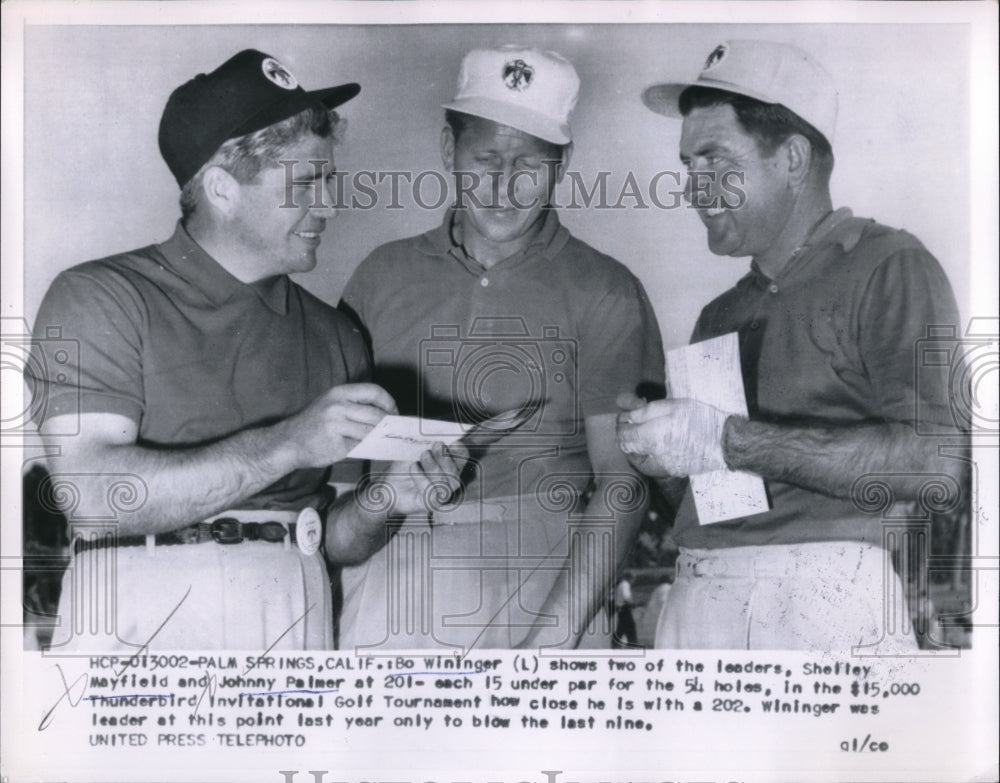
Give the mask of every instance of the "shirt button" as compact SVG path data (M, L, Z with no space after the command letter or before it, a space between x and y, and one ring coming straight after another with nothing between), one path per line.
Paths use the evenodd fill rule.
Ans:
M752 323L751 321L750 327L753 331L759 329L759 324L757 321L753 321Z
M777 285L772 283L769 288L770 292L773 294L777 294L779 289Z
M480 279L480 283L482 287L486 287L490 284L488 278L484 277Z

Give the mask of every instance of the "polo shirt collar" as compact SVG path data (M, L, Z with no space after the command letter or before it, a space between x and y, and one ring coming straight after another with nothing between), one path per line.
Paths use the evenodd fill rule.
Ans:
M218 306L241 297L253 294L275 313L283 315L288 311L289 281L287 275L276 275L248 284L239 281L208 254L190 235L179 220L172 237L158 247L174 271L199 291L214 305Z
M840 208L827 216L817 227L812 240L807 247L818 247L839 244L844 251L849 252L853 250L860 240L865 229L872 221L865 219L854 219L852 211L848 208Z
M439 226L423 235L419 249L431 255L452 255L477 274L482 271L482 267L465 253L460 243L460 231L455 220L456 211L453 206L446 213L443 221ZM530 244L521 251L499 262L495 266L503 264L514 258L526 258L536 253L551 261L563 248L569 239L569 231L562 226L556 208L546 208L541 232Z
M836 244L841 246L844 251L850 252L857 244L869 220L854 220L852 211L845 207L830 212L812 229L806 243L800 246L795 258L782 269L778 276L783 276L811 251ZM766 285L771 279L761 271L756 261L752 261L750 272L740 280L738 284L753 282Z

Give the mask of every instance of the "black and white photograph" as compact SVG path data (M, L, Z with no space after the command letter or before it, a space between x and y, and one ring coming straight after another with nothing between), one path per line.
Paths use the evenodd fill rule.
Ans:
M994 780L997 773L998 436L997 13L996 4L580 3L12 3L3 5L3 283L2 770L4 781L540 781Z

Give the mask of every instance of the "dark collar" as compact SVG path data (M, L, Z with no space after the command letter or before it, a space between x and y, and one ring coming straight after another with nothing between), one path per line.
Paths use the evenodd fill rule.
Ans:
M455 236L455 210L453 206L447 212L441 224L421 236L417 244L418 250L429 255L441 256L450 255L458 259L471 271L477 274L482 272L482 266L468 256ZM556 208L545 209L544 222L540 233L527 247L510 257L499 262L495 266L504 264L513 259L526 258L536 253L550 260L560 252L569 240L569 231L561 225Z
M854 218L851 210L845 207L830 212L812 229L806 243L797 248L792 258L778 274L778 278L783 277L794 268L799 266L799 261L816 249L838 245L846 252L850 252L860 240L866 226L870 224L871 220ZM751 282L765 285L771 282L770 278L761 271L755 261L752 261L750 271L738 283Z
M199 291L213 304L218 306L240 297L255 296L274 312L283 316L288 310L289 281L287 275L276 275L248 284L239 281L210 256L190 235L179 221L171 238L159 245L160 250L173 270Z

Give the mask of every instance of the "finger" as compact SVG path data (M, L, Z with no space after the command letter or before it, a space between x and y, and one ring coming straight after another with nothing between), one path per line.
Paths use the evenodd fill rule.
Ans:
M340 436L350 441L359 442L365 438L371 432L372 426L367 424L345 420L340 420L331 426L327 427L324 434Z
M381 408L373 405L350 402L340 402L328 410L328 416L335 419L339 417L344 420L372 426L376 425L388 414Z
M333 388L330 393L333 399L375 406L385 413L395 414L397 409L396 403L390 394L384 389L376 384L368 383L358 383L354 384L345 384Z
M618 444L621 451L626 454L638 454L643 453L638 432L635 425L630 424L621 428L618 433Z
M460 441L445 447L445 453L449 456L459 469L465 465L470 460L471 456L470 450Z
M624 411L633 411L646 405L646 400L630 392L617 395L616 404L618 408Z
M631 412L627 411L623 411L616 416L616 427L619 431L625 427L632 425L633 421L631 417Z
M669 417L675 415L678 408L678 402L671 400L660 400L648 404L640 408L629 412L629 421L634 424L640 424L661 417Z
M437 458L443 476L452 494L457 491L462 487L461 474L463 464L455 461L447 452Z
M430 481L443 482L452 493L460 487L459 467L451 458L442 444L438 443L431 449L422 454L418 464L420 468Z

